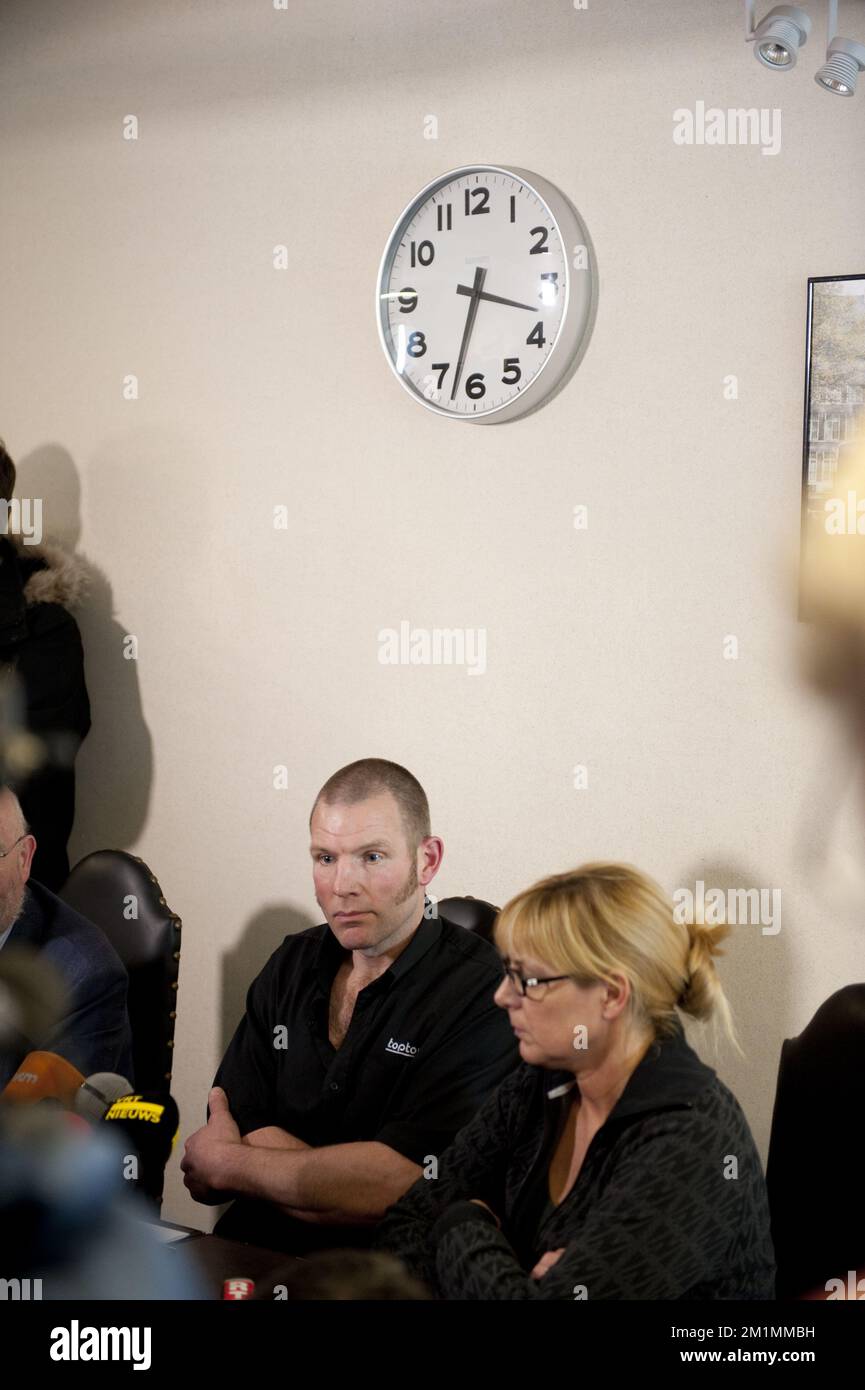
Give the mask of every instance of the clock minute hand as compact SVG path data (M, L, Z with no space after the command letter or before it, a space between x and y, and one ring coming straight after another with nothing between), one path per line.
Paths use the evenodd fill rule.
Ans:
M538 312L538 306L525 304L487 292L480 290L476 290L467 286L457 285L457 294L473 295L477 298L512 307L528 310L532 312Z
M473 288L465 288L465 292L471 297L467 315L451 393L451 400L455 399L467 353L469 343L478 309L483 284L487 273L485 268L476 267ZM464 287L458 287L458 291Z

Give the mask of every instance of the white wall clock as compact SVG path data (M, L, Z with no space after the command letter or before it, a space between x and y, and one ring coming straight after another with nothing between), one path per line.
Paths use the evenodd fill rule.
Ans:
M547 402L571 376L589 343L597 300L597 271L588 232L567 198L544 178L523 169L472 164L448 172L427 185L404 210L390 235L379 269L376 302L380 339L389 364L407 393L426 408L450 418L494 424L521 416Z

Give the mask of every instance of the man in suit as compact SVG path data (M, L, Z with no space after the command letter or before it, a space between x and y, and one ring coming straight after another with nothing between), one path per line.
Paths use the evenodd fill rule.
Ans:
M132 1083L132 1041L126 1003L128 979L124 966L102 931L40 884L29 879L36 841L25 822L17 796L9 787L0 789L0 950L19 945L29 947L55 967L67 990L65 1014L47 1036L7 1039L0 1054L0 1090L16 1072L25 1056L32 1051L48 1051L64 1058L85 1076L101 1071L117 1072Z

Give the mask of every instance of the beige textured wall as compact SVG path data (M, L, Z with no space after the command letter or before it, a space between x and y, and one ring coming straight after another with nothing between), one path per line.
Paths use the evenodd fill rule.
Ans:
M738 0L592 1L580 12L567 0L291 2L284 13L267 3L8 3L2 15L3 270L0 430L21 467L22 492L43 489L50 526L78 544L97 572L85 630L95 729L81 755L76 855L109 844L131 847L151 864L184 924L175 1085L185 1136L202 1121L206 1091L250 979L285 932L316 922L304 826L316 787L340 764L371 753L405 762L424 782L447 850L438 893L470 892L500 901L538 875L606 855L637 863L665 883L780 887L782 931L740 927L724 973L749 1057L746 1065L722 1052L718 1069L740 1096L765 1154L779 1046L832 990L861 976L865 922L856 893L834 900L802 851L821 829L857 853L861 834L853 800L832 829L846 766L832 750L831 717L794 683L795 619L781 561L798 534L805 277L862 270L864 100L831 99L813 84L822 32L788 77L760 69L745 44ZM496 429L450 424L413 405L389 375L376 337L372 296L383 243L401 207L435 174L472 160L519 164L558 183L585 217L599 258L600 304L593 340L578 374L549 408ZM405 619L427 627L485 627L488 671L379 665L376 633ZM674 145L672 112L697 103L781 108L782 150ZM187 1200L174 1156L165 1215L205 1226L212 1214ZM273 245L291 246L290 270L272 269ZM137 663L122 660L123 634L139 638ZM290 529L273 530L273 507L290 505ZM290 789L273 790L273 765L288 766ZM138 374L140 399L123 400L125 374ZM136 143L121 138L126 114L141 121ZM574 765L588 765L589 789L573 790ZM722 659L725 635L739 637L739 660ZM571 524L578 503L590 507L586 533ZM423 139L425 115L438 116L439 139ZM723 399L726 375L738 376L738 400Z

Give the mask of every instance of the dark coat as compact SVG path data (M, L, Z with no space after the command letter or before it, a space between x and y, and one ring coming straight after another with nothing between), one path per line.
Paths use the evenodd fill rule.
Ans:
M45 741L50 761L17 789L23 812L38 842L32 868L33 876L55 891L62 886L69 872L67 845L74 818L75 793L74 758L90 727L90 707L84 672L84 659L80 631L70 608L80 601L84 586L84 569L80 561L55 545L28 546L5 537L0 538L0 665L15 671L22 684L27 728Z
M22 945L30 947L57 969L68 992L64 1017L46 1037L7 1040L0 1056L0 1090L8 1082L28 1052L38 1050L55 1053L73 1064L85 1077L101 1071L118 1073L134 1084L131 1033L127 1010L128 973L102 930L68 906L40 884L31 880L27 887L22 911L2 949Z
M775 1270L766 1187L759 1157L745 1117L734 1096L694 1053L680 1029L674 1037L654 1043L632 1074L612 1113L593 1138L574 1186L559 1206L547 1206L547 1170L575 1076L524 1064L504 1082L443 1154L438 1177L422 1177L386 1215L375 1242L398 1256L443 1299L472 1300L773 1299ZM565 1251L542 1279L532 1279L531 1270L544 1254L561 1249ZM503 1223L500 1231L484 1209L470 1202L474 1197L486 1202Z

